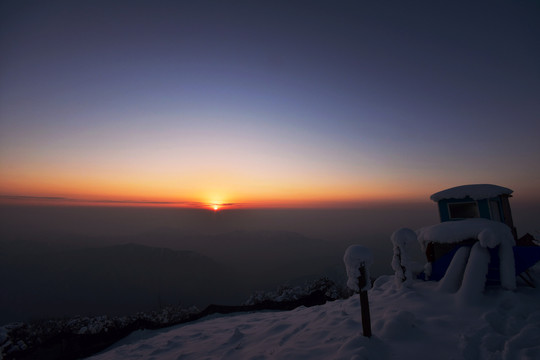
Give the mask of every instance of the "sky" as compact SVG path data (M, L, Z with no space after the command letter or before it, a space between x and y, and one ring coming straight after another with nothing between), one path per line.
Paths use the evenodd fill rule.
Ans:
M428 200L430 194L446 188L469 183L491 183L511 188L520 199L540 200L540 4L536 1L443 2L427 1L104 1L3 1L0 12L0 197L3 202L87 203L141 205L248 207L351 207L370 202Z

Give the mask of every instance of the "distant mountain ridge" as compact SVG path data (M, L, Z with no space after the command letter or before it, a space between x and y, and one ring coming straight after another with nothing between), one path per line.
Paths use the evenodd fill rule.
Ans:
M74 248L59 246L45 246L31 242L3 245L0 257L0 281L2 288L0 299L0 323L31 318L82 315L114 314L118 315L153 309L166 305L181 302L186 305L203 301L218 289L224 290L224 286L233 276L230 269L203 255L190 251L180 251L135 244L126 244L95 248Z
M152 310L170 304L193 305L204 307L210 303L233 304L243 303L253 291L270 289L284 283L293 285L322 276L337 263L340 269L342 250L328 242L308 238L296 233L279 231L232 231L224 234L174 237L174 232L163 232L155 237L151 233L121 238L127 243L89 247L87 237L84 244L67 243L64 236L59 244L49 237L43 242L34 240L0 241L0 324L13 321L80 315L120 315ZM139 240L157 243L160 247L138 244ZM180 250L160 246L168 242Z

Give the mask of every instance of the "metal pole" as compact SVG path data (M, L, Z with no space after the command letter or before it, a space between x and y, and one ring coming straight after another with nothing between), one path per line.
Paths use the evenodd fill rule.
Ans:
M360 277L358 279L360 293L359 291L361 311L363 334L366 337L371 337L372 333L371 332L371 326L369 304L367 291L363 290L369 280L366 276L365 264L362 264L359 269L360 273Z

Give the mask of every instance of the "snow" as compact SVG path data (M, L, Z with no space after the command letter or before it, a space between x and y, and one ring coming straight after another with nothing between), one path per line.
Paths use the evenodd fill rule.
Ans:
M471 185L464 185L451 188L441 191L431 195L430 199L437 202L443 199L461 199L469 197L475 200L490 198L505 194L506 195L510 195L514 191L505 187L489 184L473 184Z
M410 284L413 278L413 271L414 265L410 253L410 249L412 245L417 243L417 235L413 230L406 228L400 228L391 235L391 239L393 246L393 258L391 264L396 276L396 280L406 286Z
M515 241L510 229L506 224L486 219L463 219L465 220L443 222L435 225L424 227L416 231L418 238L424 252L429 242L440 243L456 243L468 239L475 238L479 240L484 247L494 248L498 245L503 243L515 245Z
M462 280L467 262L469 258L471 248L467 247L462 247L457 250L443 278L439 282L438 289L443 292L452 293L458 291L461 286Z
M477 241L472 248L466 266L461 287L457 292L459 300L464 307L480 299L485 286L486 276L488 272L488 267L490 259L489 251L479 243Z
M507 242L502 242L499 249L500 269L500 276L501 286L506 289L511 290L516 289L516 281L515 279L516 275L515 270L515 260L512 245Z
M471 239L477 239L478 243L473 246L464 275L468 278L472 276L484 276L474 281L470 280L472 284L481 285L478 289L483 289L485 278L483 261L479 261L482 257L478 253L487 254L487 262L485 266L485 271L487 274L487 264L490 260L489 254L486 248L494 248L499 246L500 272L501 287L512 291L516 287L515 278L515 271L514 256L512 248L515 244L514 238L510 229L506 224L486 219L464 219L466 220L444 222L417 230L418 239L424 252L429 242L440 243L457 243L464 240ZM467 292L466 297L470 295L471 289L467 287L462 290ZM449 280L452 285L447 286L454 287L456 280ZM471 258L480 262L476 264L471 263ZM469 275L469 266L475 266L471 271ZM474 250L478 246L485 250ZM468 280L466 283L464 277L464 284L470 284Z
M414 280L410 287L399 286L392 276L381 276L368 292L370 302L373 336L369 338L362 336L361 312L358 297L329 302L324 305L286 311L212 316L195 322L161 330L135 332L103 353L93 356L91 360L137 359L285 359L420 359L428 357L442 359L484 359L495 360L540 359L540 289L521 286L511 293L496 287L475 296L476 302L464 304L459 293L450 294L438 291L438 282ZM480 257L485 249L479 245ZM540 275L536 268L536 280Z
M348 278L347 285L351 290L359 292L368 290L371 287L369 269L373 262L373 258L371 252L368 248L358 245L352 245L347 248L343 259L345 264ZM365 267L365 285L359 290L359 280L362 276L360 272L361 267Z

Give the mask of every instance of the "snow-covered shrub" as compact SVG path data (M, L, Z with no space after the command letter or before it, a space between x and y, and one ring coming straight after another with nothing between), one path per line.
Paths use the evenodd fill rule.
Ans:
M317 292L322 293L329 300L336 300L344 297L344 289L331 280L326 277L321 278L307 283L302 286L297 286L293 287L286 285L281 285L274 291L258 291L252 294L244 304L245 305L255 305L267 302L279 303L295 301L312 295Z
M413 244L417 243L417 238L416 234L413 230L406 228L397 229L391 236L391 240L393 245L393 257L391 265L395 273L396 279L398 283L407 286L413 281L413 261L411 260L410 249Z
M148 321L156 324L163 325L180 322L192 315L201 312L198 308L194 306L188 308L184 308L178 305L174 306L170 305L164 307L157 311L154 311L147 313L142 312L137 314L137 319Z
M75 317L67 319L46 320L29 323L13 323L0 327L0 360L5 357L14 358L29 358L25 355L19 355L27 350L31 351L51 341L72 336L91 336L99 334L107 334L115 338L111 333L121 333L125 329L136 330L139 326L157 328L174 325L190 319L190 317L200 313L196 307L184 308L180 306L168 306L156 311L147 313L142 312L132 316L112 317L107 316L85 317Z
M328 299L333 300L348 298L351 294L349 290L338 284L326 277L322 277L306 284L305 287L308 293L311 294L317 291L323 292Z

